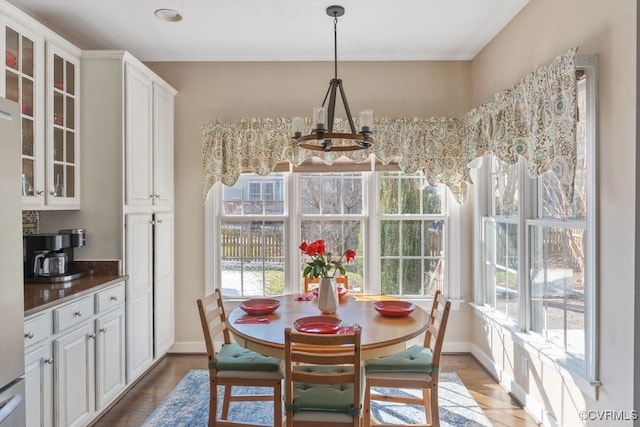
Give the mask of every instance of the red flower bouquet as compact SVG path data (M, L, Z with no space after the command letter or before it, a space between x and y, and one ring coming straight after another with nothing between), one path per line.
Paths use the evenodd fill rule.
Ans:
M325 240L318 240L308 243L303 241L298 248L311 258L303 272L303 276L311 278L316 278L320 277L327 278L333 278L338 270L343 276L345 272L343 265L343 261L350 262L355 258L356 254L355 250L347 249L337 260L333 259L333 254L330 252L326 252Z

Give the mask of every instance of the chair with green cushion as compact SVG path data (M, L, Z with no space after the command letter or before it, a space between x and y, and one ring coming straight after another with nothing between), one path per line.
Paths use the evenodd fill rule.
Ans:
M445 331L450 309L450 301L443 297L440 291L436 291L430 314L430 322L426 331L423 345L415 345L405 350L387 356L365 361L366 380L364 421L365 425L371 425L371 401L379 400L424 406L427 426L439 427L438 396L439 365ZM372 387L380 387L410 389L422 389L422 398L384 395L372 392ZM379 424L375 426L391 424Z
M363 405L364 370L361 360L361 330L358 326L352 333L338 334L315 334L294 332L289 328L285 328L285 406L287 427L317 427L321 426L334 427L356 427L361 425Z
M230 333L227 327L227 320L220 291L216 289L213 294L197 300L197 304L206 344L209 363L210 383L210 405L208 426L236 426L240 425L255 426L260 424L240 424L227 421L230 402L235 401L257 401L272 400L274 405L274 425L280 426L283 418L282 413L282 360L262 355L253 351L248 350L231 341ZM231 392L233 386L269 387L273 389L273 394L261 395L235 395ZM217 385L224 386L221 420L217 420L217 410L218 406L217 391ZM214 345L215 339L221 333L225 341L217 353Z

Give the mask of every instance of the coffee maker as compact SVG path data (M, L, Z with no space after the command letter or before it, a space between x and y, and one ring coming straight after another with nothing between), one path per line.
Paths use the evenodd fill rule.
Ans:
M23 235L23 254L25 283L49 283L70 281L83 276L85 271L75 271L73 252L74 248L84 246L86 241L84 229L64 229L54 233L47 233L28 235Z

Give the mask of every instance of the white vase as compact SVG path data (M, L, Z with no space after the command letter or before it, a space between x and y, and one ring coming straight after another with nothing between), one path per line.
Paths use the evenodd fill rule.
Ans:
M337 311L338 303L338 297L334 278L320 278L320 282L318 292L318 307L322 313L327 314L332 314Z

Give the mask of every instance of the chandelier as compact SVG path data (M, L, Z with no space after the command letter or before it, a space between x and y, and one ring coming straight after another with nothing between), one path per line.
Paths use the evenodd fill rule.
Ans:
M329 86L321 107L314 107L312 130L310 134L304 135L305 129L305 123L303 117L292 117L292 124L293 139L300 148L318 151L352 151L370 148L374 142L372 136L373 112L369 109L360 112L359 117L360 131L357 133L344 91L342 80L338 78L337 67L337 22L339 17L344 15L345 10L343 6L333 5L326 8L326 13L334 18L334 78L330 80ZM335 115L335 106L338 89L340 94L350 128L351 133L337 133L333 131ZM324 107L328 100L328 105Z

